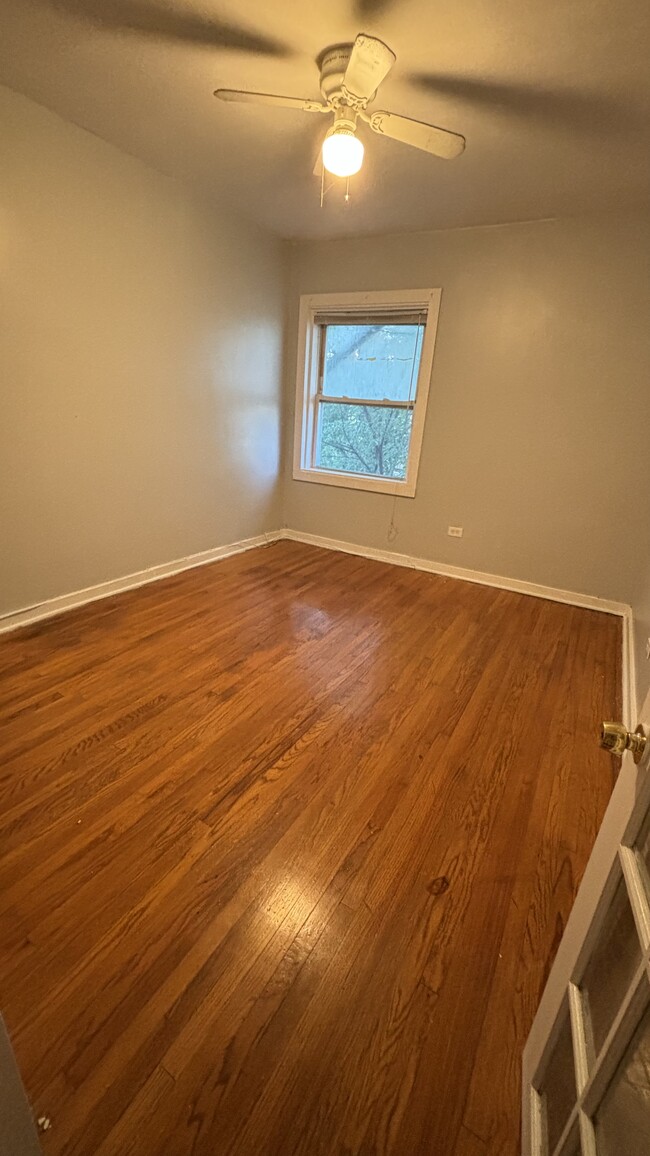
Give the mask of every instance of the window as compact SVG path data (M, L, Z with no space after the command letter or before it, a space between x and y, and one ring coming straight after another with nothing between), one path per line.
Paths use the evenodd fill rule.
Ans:
M297 384L294 477L302 480L414 497L424 424L441 289L413 291L314 295L301 297Z

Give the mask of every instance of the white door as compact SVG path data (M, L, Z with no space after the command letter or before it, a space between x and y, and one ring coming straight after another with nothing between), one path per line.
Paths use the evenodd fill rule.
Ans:
M626 752L615 788L574 905L523 1053L522 1156L650 1156L650 739L638 767Z

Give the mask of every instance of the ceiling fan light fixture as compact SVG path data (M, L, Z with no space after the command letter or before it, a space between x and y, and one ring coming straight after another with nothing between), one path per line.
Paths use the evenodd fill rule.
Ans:
M333 175L344 178L355 175L361 168L364 156L364 146L353 130L343 125L336 125L327 133L322 146L322 158L325 169Z

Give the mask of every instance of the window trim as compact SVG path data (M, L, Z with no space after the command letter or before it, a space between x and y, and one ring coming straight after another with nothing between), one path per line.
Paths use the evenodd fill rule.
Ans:
M393 291L314 294L301 295L300 300L294 437L293 479L297 480L408 497L415 497L418 473L432 370L441 294L441 287L421 290L397 290ZM411 407L413 415L406 476L403 480L327 470L312 465L316 428L320 369L317 315L326 311L331 314L352 312L367 307L371 310L384 311L405 309L408 305L427 313L414 403Z

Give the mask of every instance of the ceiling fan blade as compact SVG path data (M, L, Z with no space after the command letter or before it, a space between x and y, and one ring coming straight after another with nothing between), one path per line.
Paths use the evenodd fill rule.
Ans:
M292 108L308 112L327 112L331 111L327 106L317 101L290 96L263 93L243 90L217 89L213 95L226 102L233 102L250 103Z
M355 40L343 79L343 86L350 94L366 101L372 97L395 63L396 56L381 40L360 33Z
M545 87L537 83L518 84L502 80L440 73L424 74L412 74L407 79L424 91L468 104L484 107L490 111L524 119L570 126L600 134L605 130L616 132L621 130L634 131L641 127L642 121L636 114L631 102L620 103L612 92L598 94L561 86Z
M354 7L355 15L361 20L377 19L385 14L386 10L392 5L393 0L357 0Z
M406 117L390 112L378 111L368 114L361 114L375 132L445 159L451 159L461 154L465 147L465 139L462 135Z
M278 57L286 57L293 54L292 49L268 37L227 22L203 10L190 11L167 4L162 5L144 0L41 0L51 7L65 12L98 28L115 32L140 34L155 40L169 40L201 46L247 52Z

